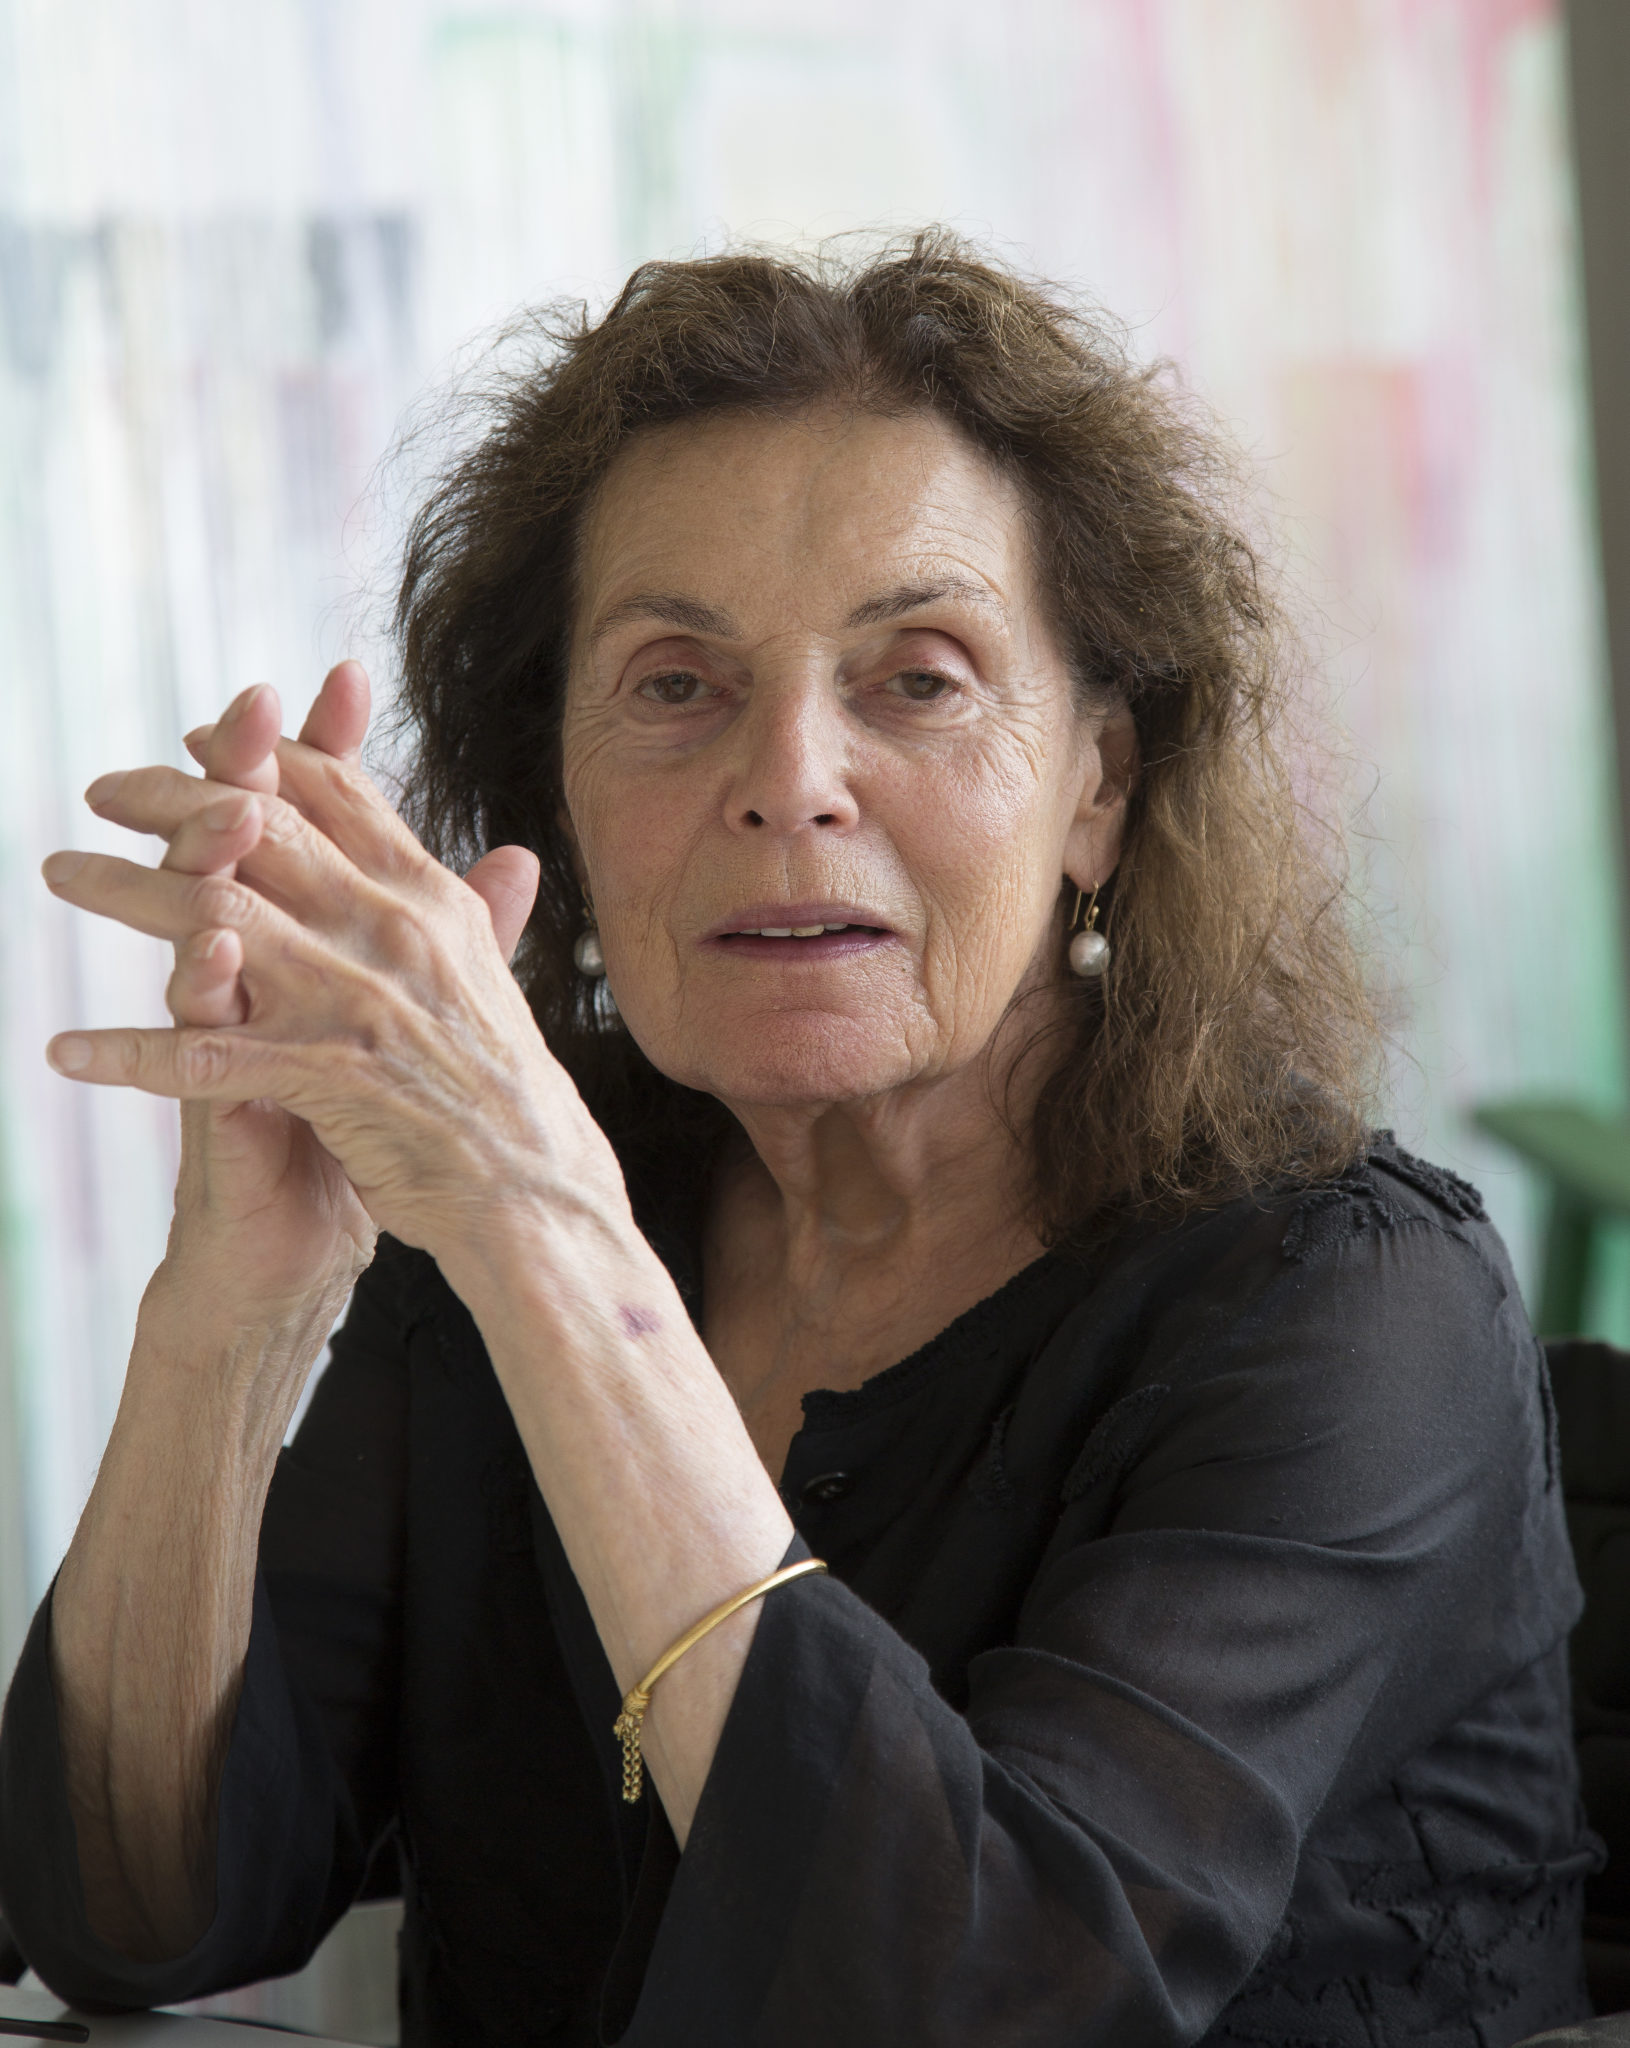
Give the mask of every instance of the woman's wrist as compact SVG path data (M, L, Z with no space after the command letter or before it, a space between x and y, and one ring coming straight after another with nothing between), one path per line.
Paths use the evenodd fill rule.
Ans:
M576 1353L605 1353L680 1328L694 1342L694 1333L668 1272L636 1226L619 1186L600 1199L578 1194L522 1197L491 1206L471 1227L438 1246L435 1257L445 1279L466 1305L495 1355L523 1330L564 1364Z
M777 1569L793 1533L790 1519L668 1273L628 1216L550 1206L530 1213L508 1210L466 1260L444 1259L443 1270L476 1321L552 1518L589 1607L621 1695L699 1618ZM641 1738L676 1831L683 1842L757 1620L745 1609L713 1631L667 1677Z
M154 1273L142 1297L121 1406L121 1421L135 1409L173 1413L175 1426L191 1439L204 1435L216 1444L233 1446L270 1470L305 1382L355 1282L352 1270L331 1274L296 1299L271 1303L241 1299L213 1268L167 1258Z

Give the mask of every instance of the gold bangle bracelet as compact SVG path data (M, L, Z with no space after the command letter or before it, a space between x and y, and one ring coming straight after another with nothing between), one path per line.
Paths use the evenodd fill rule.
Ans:
M625 1695L613 1732L623 1747L623 1800L628 1803L637 1803L643 1789L642 1731L644 1714L650 1706L652 1690L658 1680L711 1630L745 1606L782 1585L803 1576L828 1570L823 1560L810 1558L779 1570L713 1609L682 1635L661 1656L638 1685Z

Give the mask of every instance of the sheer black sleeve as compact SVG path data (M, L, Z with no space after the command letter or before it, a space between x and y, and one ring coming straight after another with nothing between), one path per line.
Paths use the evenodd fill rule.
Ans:
M1124 1392L1088 1435L1060 1450L1047 1404L1015 1410L1003 1447L1016 1495L1046 1474L1057 1525L1010 1644L976 1657L960 1711L901 1636L836 1579L806 1578L767 1601L683 1857L659 1828L646 1888L666 1893L614 1968L605 2017L626 2048L743 2044L1024 2048L1193 2043L1242 1983L1282 1921L1306 1834L1323 1806L1385 1776L1509 1672L1554 1647L1574 1619L1576 1597L1550 1461L1541 1361L1493 1233L1422 1215L1286 1257L1279 1226L1146 1316ZM1079 1320L1031 1377L1067 1381L1070 1345L1089 1341Z
M49 1657L50 1596L35 1618L0 1724L0 1904L32 1968L61 1996L89 2006L146 2006L176 2002L300 1967L356 1895L373 1848L393 1815L405 1440L405 1309L397 1283L400 1256L388 1243L360 1284L294 1443L280 1455L263 1521L252 1631L218 1802L216 1911L209 1929L187 1954L153 1965L132 1962L100 1944L86 1923L71 1816L67 1802Z

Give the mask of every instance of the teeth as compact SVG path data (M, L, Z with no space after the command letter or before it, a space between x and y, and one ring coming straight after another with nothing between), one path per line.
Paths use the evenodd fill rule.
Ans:
M789 937L806 938L848 930L851 926L846 923L814 924L800 927L739 928L735 936L761 936L780 939Z

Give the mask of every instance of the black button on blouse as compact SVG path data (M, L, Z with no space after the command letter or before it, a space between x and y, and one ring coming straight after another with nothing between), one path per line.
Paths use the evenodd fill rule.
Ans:
M828 1505L844 1498L852 1491L854 1483L852 1476L846 1472L837 1471L820 1474L806 1481L800 1489L798 1498L806 1506Z
M386 1244L362 1283L297 1441L281 1460L263 1525L254 1627L220 1795L216 1919L187 1956L139 1965L102 1949L84 1923L48 1673L49 1602L34 1625L0 1729L0 1903L33 1966L57 1992L93 2004L169 2003L298 1967L351 1900L377 1842L395 1829L407 1869L403 2029L408 2048L617 2041L638 2048L1182 2048L1185 2043L1496 2048L1580 2016L1579 1886L1596 1853L1579 1820L1563 1652L1578 1603L1547 1431L1542 1365L1503 1252L1470 1189L1380 1142L1368 1165L1313 1193L1255 1200L1121 1243L1089 1265L1046 1257L919 1352L851 1392L810 1395L782 1485L830 1568L767 1601L683 1857L654 1801L620 1801L614 1682L471 1320L426 1258Z

